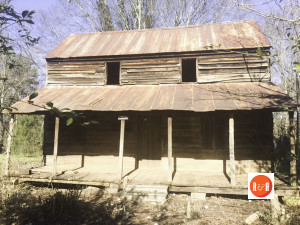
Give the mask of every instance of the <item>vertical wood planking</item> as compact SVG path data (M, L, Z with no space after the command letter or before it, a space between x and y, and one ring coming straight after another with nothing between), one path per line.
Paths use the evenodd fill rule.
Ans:
M230 165L230 169L231 185L234 186L236 185L236 178L235 173L236 175L235 162L234 144L235 140L234 139L234 121L233 114L230 114L229 117L229 151Z
M172 154L172 118L170 117L168 117L168 167L169 171L168 178L168 182L172 182L173 169Z
M9 131L7 141L6 156L5 173L6 176L9 176L10 163L11 151L11 146L13 133L14 121L14 115L12 115L12 118L10 120L9 127Z
M217 130L216 127L216 123L215 119L216 121L215 115L212 115L211 122L212 120L212 130L211 135L212 141L211 139L212 145L212 149L216 149L216 134Z
M125 120L122 119L121 121L120 134L120 138L119 155L119 179L122 180L123 174L123 161L124 145L124 141L125 125Z
M55 128L54 143L53 160L53 175L54 177L57 173L57 161L58 145L59 129L59 124L60 120L57 116L55 119Z
M290 161L290 170L291 184L292 186L296 186L297 184L297 170L296 163L297 165L296 156L295 139L295 126L294 115L294 111L289 111L289 126L290 144L290 148L291 154L293 158L294 159Z

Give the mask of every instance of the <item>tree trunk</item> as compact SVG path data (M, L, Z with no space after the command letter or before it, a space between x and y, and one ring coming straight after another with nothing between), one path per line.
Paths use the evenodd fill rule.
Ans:
M289 114L289 127L290 145L290 151L292 156L292 160L290 163L290 169L291 185L293 186L297 186L297 165L296 167L297 162L297 158L295 146L295 126L294 115L294 111L290 111Z

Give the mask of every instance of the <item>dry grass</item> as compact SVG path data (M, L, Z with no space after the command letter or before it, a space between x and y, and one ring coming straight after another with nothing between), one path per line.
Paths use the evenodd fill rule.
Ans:
M293 225L300 224L300 218L299 211L299 207L292 207L284 205L281 206L281 211L278 215L278 217L274 217L270 208L268 207L260 210L262 213L262 217L261 215L259 219L260 221L259 225L260 224L279 225L277 224L284 225Z
M36 225L41 224L45 225L56 224L70 224L74 225L79 224L127 224L130 213L129 207L126 201L116 201L112 198L101 198L97 201L85 201L85 199L81 198L81 189L74 189L60 190L45 188L37 188L29 185L21 184L16 186L6 185L2 187L0 201L0 224L13 224L17 225L28 224Z
M106 194L102 191L92 198L87 198L83 193L81 187L61 189L63 187L50 188L45 184L41 187L34 186L27 184L22 184L12 185L11 183L3 181L0 198L0 224L16 224L14 225L29 224L35 225L44 224L127 224L157 224L161 225L166 224L242 224L249 215L259 210L263 215L260 220L255 224L300 224L299 217L299 206L284 206L285 210L277 220L273 219L271 214L269 201L249 201L245 199L239 199L227 198L216 196L208 197L205 202L199 201L192 202L191 207L191 219L187 219L186 208L187 210L187 196L183 194L181 195L170 195L167 201L163 204L155 203L132 201L127 201L123 199L121 194L114 195Z

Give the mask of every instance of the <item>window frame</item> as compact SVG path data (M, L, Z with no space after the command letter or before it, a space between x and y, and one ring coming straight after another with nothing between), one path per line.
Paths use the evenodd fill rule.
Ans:
M181 83L187 84L194 83L198 83L198 57L181 57L180 60L180 69L181 79ZM182 61L184 60L188 60L190 59L195 59L196 75L195 73L196 79L196 81L187 82L183 82L183 73L182 68L183 66Z
M121 83L121 61L106 61L105 64L105 85L120 85ZM110 63L119 63L119 75L118 84L109 84L107 83L108 79L108 64Z

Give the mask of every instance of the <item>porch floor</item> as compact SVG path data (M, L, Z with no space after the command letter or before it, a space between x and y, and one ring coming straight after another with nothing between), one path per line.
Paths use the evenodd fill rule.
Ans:
M208 172L188 171L177 171L174 176L173 178L172 185L177 186L192 186L197 187L195 186L210 187L231 187L230 180L228 176L223 173ZM248 176L247 174L243 174L241 175L237 175L236 178L236 187L241 188L247 188L248 182Z
M228 176L222 173L191 171L177 171L175 172L171 183L168 182L168 170L159 168L140 168L133 170L124 168L124 179L126 176L128 184L147 185L165 185L185 187L208 187L231 188L230 179ZM118 169L110 169L96 166L79 168L74 167L58 166L57 170L59 174L50 180L53 182L66 183L74 183L91 184L107 186L110 184L119 184ZM21 177L29 181L45 181L51 178L52 166L46 166L38 168L32 170L32 174L28 175L21 175ZM236 175L236 188L241 188L246 189L248 184L248 174ZM289 189L290 188L287 183L275 177L275 188Z

